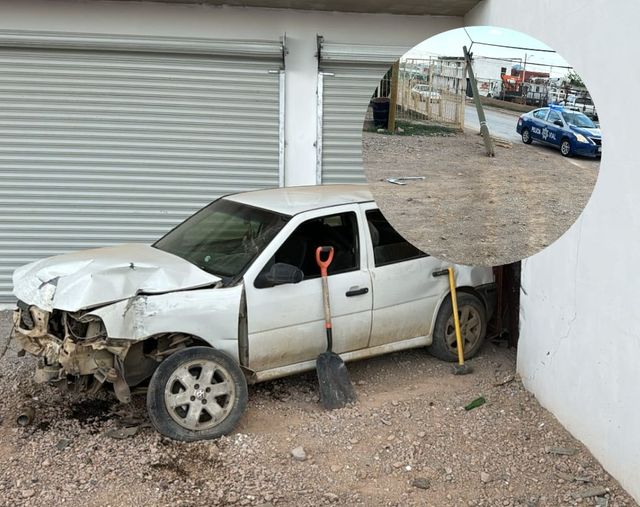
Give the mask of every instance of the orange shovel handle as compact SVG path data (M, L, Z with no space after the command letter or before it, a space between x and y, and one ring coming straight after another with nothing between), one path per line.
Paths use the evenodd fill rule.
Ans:
M316 250L316 261L321 271L321 276L326 277L327 275L327 270L331 263L333 259L334 253L334 248L331 246L319 246ZM326 260L322 261L322 254L328 253Z

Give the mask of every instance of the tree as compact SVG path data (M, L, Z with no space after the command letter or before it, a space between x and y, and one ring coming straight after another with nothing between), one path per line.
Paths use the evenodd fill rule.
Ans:
M569 83L572 86L583 88L585 87L584 83L581 77L574 71L569 71L569 73L564 77L564 81Z

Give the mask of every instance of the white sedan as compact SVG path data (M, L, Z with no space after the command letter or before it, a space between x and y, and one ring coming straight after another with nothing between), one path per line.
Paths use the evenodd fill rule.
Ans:
M440 94L432 89L429 85L416 85L411 89L412 96L424 102L428 101L432 103L439 102L440 98Z
M330 185L254 191L226 196L200 210L153 245L132 244L75 252L34 262L14 272L14 292L19 301L14 316L14 336L24 350L40 358L35 377L42 382L72 383L91 392L109 385L121 402L129 402L131 387L147 386L147 406L153 426L164 435L181 440L211 439L230 432L238 422L247 404L247 385L314 369L316 357L326 349L321 281L314 254L317 246L333 246L336 254L328 272L335 350L346 362L413 347L427 347L437 358L456 360L457 352L447 277L431 276L448 265L422 252L404 240L382 216L365 185ZM466 357L472 357L481 345L496 298L492 269L455 265L460 316Z

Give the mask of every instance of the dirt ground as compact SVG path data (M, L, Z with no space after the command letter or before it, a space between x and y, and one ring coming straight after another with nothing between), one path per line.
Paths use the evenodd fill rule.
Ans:
M0 505L129 506L133 505L176 506L226 505L299 506L334 505L395 506L544 506L587 505L632 506L637 505L582 446L513 378L516 352L488 343L471 362L476 372L467 376L452 376L450 366L427 355L424 350L407 351L348 365L360 399L355 406L327 413L318 406L315 374L300 375L250 387L249 408L236 432L215 442L179 443L161 437L147 425L142 395L135 398L133 406L123 407L108 393L91 398L32 383L33 359L17 357L12 346L0 361ZM24 404L35 407L35 421L28 427L18 427L14 419ZM9 330L9 312L0 312L0 354ZM118 440L108 432L135 425L137 434ZM466 412L462 407L481 395L487 404ZM295 459L290 452L301 445L305 460Z
M580 157L564 158L556 149L537 144L527 145L517 141L507 148L496 145L494 158L487 158L481 136L469 132L439 136L417 136L387 135L365 132L363 140L364 169L376 200L386 217L405 238L426 252L439 258L462 264L490 266L509 263L531 256L555 241L573 224L588 202L597 179L599 161ZM426 176L424 181L412 181L403 186L388 183L385 179L404 176Z

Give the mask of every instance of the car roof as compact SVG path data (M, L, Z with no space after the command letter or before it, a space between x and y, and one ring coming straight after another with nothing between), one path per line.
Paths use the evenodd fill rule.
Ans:
M251 191L228 195L223 198L236 202L290 216L306 211L345 204L369 202L374 200L367 184L328 184L326 185L298 186Z

